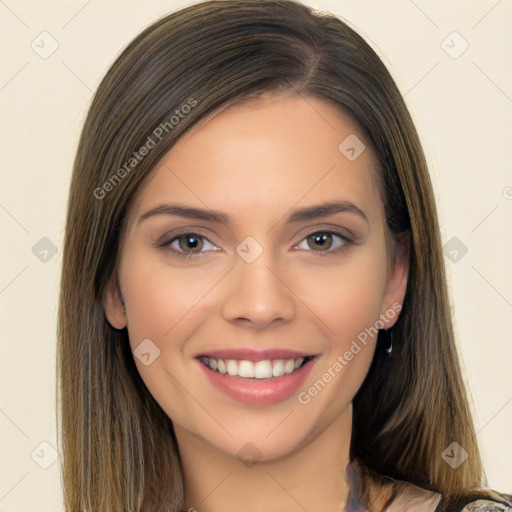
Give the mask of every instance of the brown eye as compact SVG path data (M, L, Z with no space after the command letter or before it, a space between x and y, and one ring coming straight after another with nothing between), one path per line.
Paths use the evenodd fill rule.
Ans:
M201 255L206 252L216 251L220 249L217 247L204 236L198 233L192 232L186 232L173 237L172 235L158 243L158 247L169 251L175 256L181 258L189 258Z
M301 249L309 250L318 255L334 255L351 244L354 244L354 241L341 233L326 231L318 231L312 233L303 239L303 240L297 247ZM301 247L303 244L307 245Z
M178 244L180 249L185 252L201 252L203 245L203 237L192 233L188 233L190 234L185 234L180 236L176 238L178 240Z
M332 243L332 234L328 232L319 232L311 235L307 237L308 241L312 241L312 244L308 244L311 249L327 250L331 247Z

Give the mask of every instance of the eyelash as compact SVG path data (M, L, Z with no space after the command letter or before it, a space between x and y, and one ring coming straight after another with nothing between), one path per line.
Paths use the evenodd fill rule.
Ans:
M336 256L349 245L354 244L354 241L345 235L336 231L326 230L318 230L312 232L304 237L301 242L314 235L321 234L328 234L337 236L343 240L344 244L336 249L332 250L318 251L310 250L322 257L329 256ZM165 239L161 242L156 244L159 248L165 248L171 245L176 240L185 235L192 235L195 237L204 239L213 244L207 237L197 232L189 231L191 232L183 232L176 235L171 238ZM202 251L198 253L178 251L174 249L171 249L175 256L181 259L190 259L203 253L206 251Z

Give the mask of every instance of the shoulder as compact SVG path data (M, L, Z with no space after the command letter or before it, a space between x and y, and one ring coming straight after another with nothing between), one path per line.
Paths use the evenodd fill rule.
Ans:
M498 502L484 499L478 499L480 500L473 501L467 504L461 510L461 512L512 512L512 508Z
M429 491L415 485L408 483L402 483L401 487L395 498L386 510L388 512L437 512L437 507L441 499L441 494Z
M386 510L386 512L512 512L512 497L501 493L504 503L489 499L475 498L470 501L463 502L455 508L448 509L442 506L441 499L441 494L428 491L412 484L406 484L402 488L393 501ZM508 505L504 502L509 502Z
M459 502L459 505L450 509L441 506L434 512L512 512L512 495L494 492L497 496L494 500L487 497L479 497L467 498L461 502Z

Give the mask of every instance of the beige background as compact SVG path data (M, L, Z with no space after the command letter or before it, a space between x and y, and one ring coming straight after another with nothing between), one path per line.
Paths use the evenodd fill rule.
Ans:
M158 17L193 2L171 1L130 2L91 0L48 2L0 0L1 46L0 94L2 187L0 193L0 224L2 240L0 284L2 351L0 362L0 512L62 510L58 463L52 459L56 453L55 400L55 337L60 261L67 196L74 153L83 120L99 80L120 50L139 32ZM313 0L305 3L340 14L368 40L387 64L406 99L422 139L433 178L445 244L455 236L469 251L455 262L447 259L457 334L467 381L472 395L478 435L491 487L512 493L512 388L509 381L512 358L512 273L511 269L512 225L512 76L510 64L512 1L431 1L421 0L367 1ZM58 42L58 49L44 60L38 53L51 49L52 39ZM465 40L470 47L455 59L464 47ZM46 252L54 243L57 253ZM39 36L45 30L51 36Z

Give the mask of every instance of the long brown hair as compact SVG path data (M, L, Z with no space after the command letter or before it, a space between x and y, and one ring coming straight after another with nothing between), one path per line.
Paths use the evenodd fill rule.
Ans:
M438 223L431 182L420 142L406 105L387 69L365 40L340 19L289 0L223 0L200 3L164 17L139 34L113 63L96 92L81 134L71 180L64 245L58 324L58 414L62 478L66 511L178 511L183 504L184 488L173 424L148 391L136 369L126 330L115 330L107 323L102 306L104 287L115 271L128 210L158 161L192 127L228 106L270 92L323 98L352 117L378 158L378 180L385 209L387 237L391 242L405 235L410 241L410 265L408 287L401 314L393 330L393 356L388 360L377 350L368 375L355 398L351 458L363 467L365 495L372 499L384 490L391 494L396 481L408 482L443 494L447 511L467 494L484 486L482 465L454 342ZM468 459L454 471L440 456L444 449L456 440L468 453ZM143 158L133 156L144 145L147 149ZM482 489L479 495L497 496Z

